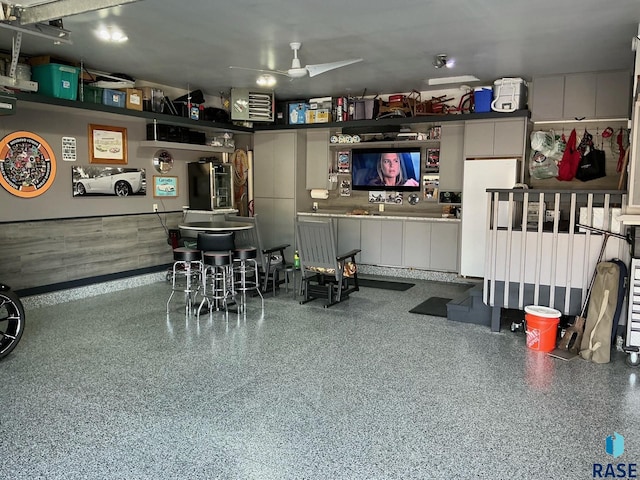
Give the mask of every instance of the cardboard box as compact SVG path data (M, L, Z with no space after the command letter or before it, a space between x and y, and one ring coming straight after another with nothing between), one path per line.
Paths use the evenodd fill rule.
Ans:
M125 107L128 109L142 111L143 109L143 97L141 89L129 88L119 90L126 93L126 98Z
M315 122L313 123L328 123L332 121L332 117L331 110L330 108L322 108L324 109L319 109L315 110Z
M307 103L303 102L289 102L288 116L289 124L304 124L310 122L306 122L306 113L309 109Z

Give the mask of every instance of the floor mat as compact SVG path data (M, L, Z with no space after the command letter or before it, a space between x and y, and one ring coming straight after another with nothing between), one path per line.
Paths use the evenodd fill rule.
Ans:
M442 317L447 317L447 309L446 305L452 299L441 297L430 297L425 301L415 307L408 312L415 313L419 314L437 316Z
M390 290L401 291L405 291L414 286L414 283L399 282L369 279L365 279L359 278L358 281L360 287L364 287L384 289Z

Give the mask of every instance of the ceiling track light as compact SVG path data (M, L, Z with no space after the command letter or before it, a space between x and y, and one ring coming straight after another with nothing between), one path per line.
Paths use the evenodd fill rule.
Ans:
M447 64L447 55L445 54L439 54L437 55L436 55L432 64L435 68L439 69L446 66Z
M432 64L435 68L439 69L444 67L448 68L452 68L455 64L455 60L453 59L449 59L447 54L439 54L437 55L436 55Z

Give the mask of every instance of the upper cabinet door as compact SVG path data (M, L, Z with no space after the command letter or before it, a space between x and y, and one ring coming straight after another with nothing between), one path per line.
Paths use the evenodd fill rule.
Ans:
M595 118L595 113L597 76L594 72L593 74L585 74L565 75L565 82L564 110L563 117L567 119L579 118Z
M572 120L577 118L594 119L622 119L629 118L631 98L631 76L629 71L608 71L610 72L584 73L537 77L533 79L532 96L532 120L537 121Z
M550 76L546 77L538 77L534 78L532 92L532 102L531 107L533 120L557 120L563 118L564 89L565 85L564 76Z
M613 72L602 72L597 74L596 97L596 118L630 118L631 81L632 77L628 71L615 71Z

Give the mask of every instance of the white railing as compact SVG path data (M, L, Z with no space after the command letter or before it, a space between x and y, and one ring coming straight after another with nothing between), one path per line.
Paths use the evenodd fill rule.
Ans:
M518 189L511 190L490 189L487 196L488 206L486 256L483 301L490 306L523 310L526 305L543 305L558 309L567 315L579 314L606 235L596 231L579 227L583 225L621 235L608 237L602 260L619 258L628 263L630 256L629 244L622 238L625 233L618 217L621 213L621 205L626 204L626 193L618 191L550 191Z

